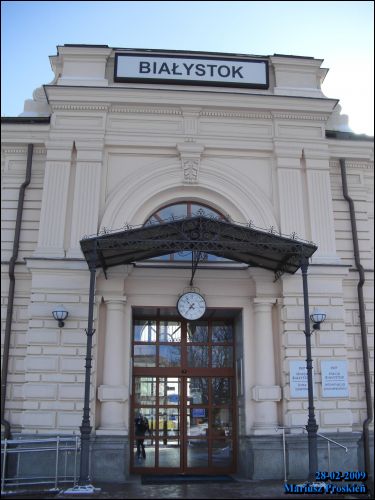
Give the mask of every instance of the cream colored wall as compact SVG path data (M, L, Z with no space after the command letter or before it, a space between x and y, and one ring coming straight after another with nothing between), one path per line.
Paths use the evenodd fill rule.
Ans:
M34 252L37 243L43 185L46 150L39 142L45 135L42 130L46 127L39 127L33 134L37 141L33 153L33 161L31 181L25 193L18 259L15 268L16 281L13 312L12 333L10 341L10 356L8 370L7 405L7 414L16 429L22 426L22 420L25 407L25 398L24 391L27 374L26 360L28 347L27 334L30 322L29 304L32 287L30 273L23 260ZM27 155L27 141L19 143L9 142L2 146L1 159L1 186L2 220L1 229L2 233L1 256L1 293L2 343L3 345L9 285L8 262L12 255L14 234L20 186L25 182ZM3 138L8 135L4 133Z
M142 224L154 211L171 202L190 200L208 204L239 222L252 221L255 225L312 240L320 247L309 270L310 307L320 306L327 311L327 321L313 337L317 420L324 431L358 430L364 417L365 405L356 294L356 273L347 267L353 264L347 208L341 196L337 158L348 158L349 187L356 199L361 255L365 267L373 271L373 192L370 187L373 174L373 143L325 140L325 125L336 102L330 99L306 99L302 96L322 97L319 85L310 88L320 72L318 61L271 58L272 84L268 91L186 91L182 86L164 86L162 93L150 85L144 89L115 84L105 75L106 57L112 65L111 50L95 48L91 67L85 72L83 48L64 48L54 64L63 69L61 80L47 89L52 114L50 127L36 135L34 125L23 127L4 124L2 165L4 216L2 311L5 324L8 282L7 269L13 235L16 201L25 170L26 145L38 139L30 188L27 193L19 259L8 384L7 419L24 433L77 433L82 414L89 275L79 248L79 239L100 229ZM289 360L305 360L302 283L300 274L285 276L275 286L248 270L212 271L198 269L195 282L206 296L209 307L242 307L244 337L246 433L264 432L254 425L269 401L276 407L280 425L306 425L307 401L289 397ZM115 432L103 426L102 408L119 400L123 421L117 432L127 434L128 423L130 374L131 312L132 306L175 306L176 298L189 281L190 271L131 268L110 269L108 281L99 272L97 281L91 403L91 416L99 434ZM350 397L344 400L320 397L320 364L322 359L349 359ZM256 374L256 357L266 346L256 325L270 325L274 356L275 377L263 387ZM123 316L119 351L106 353L107 325ZM115 387L106 382L105 360L112 356L126 368ZM60 330L51 315L53 307L63 301L70 313L64 328ZM372 275L368 273L365 291L370 347L372 327ZM73 71L78 71L83 88L70 86ZM113 304L114 317L109 319L108 304Z
M6 261L10 259L13 249L13 240L20 186L25 182L25 177L27 157L27 144L23 143L13 145L9 143L2 148L2 178L1 189L2 211L2 225L1 229L2 233L1 239L2 243L1 248L2 261ZM38 230L43 189L44 171L45 166L46 150L44 146L36 145L33 152L33 163L32 168L31 181L25 193L23 220L22 223L22 231L20 237L20 246L18 259L22 262L22 259L32 254L36 247L38 236Z

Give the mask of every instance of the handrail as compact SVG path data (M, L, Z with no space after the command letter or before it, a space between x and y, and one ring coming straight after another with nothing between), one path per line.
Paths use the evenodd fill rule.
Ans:
M327 437L320 433L317 433L317 435L343 448L348 452L348 448L345 446L332 439ZM306 431L306 427L301 425L299 426L282 426L278 425L275 429L276 432L281 429L287 429L300 428Z
M72 482L75 486L77 483L77 456L80 450L80 440L79 436L69 437L57 436L52 438L24 440L22 439L1 440L1 453L3 460L1 474L1 492L4 493L6 485L17 485L54 484L54 489L57 489L59 482ZM37 452L55 452L54 462L55 461L53 473L40 476L21 477L19 474L19 465L22 454L33 452L34 455ZM13 477L7 477L6 474L8 455L17 454L17 474ZM67 457L69 452L73 452L73 474L68 474L68 462ZM64 453L64 465L61 465L61 453ZM45 444L46 446L37 447L38 444ZM13 448L8 446L13 444ZM59 471L62 466L63 470Z
M284 476L284 482L287 483L287 477L286 456L286 446L285 429L302 429L306 432L306 427L301 425L295 426L279 426L279 425L275 427L275 433L282 429L283 438L282 436L283 442L283 454ZM348 452L348 448L332 439L325 436L323 434L317 433L317 435L327 441L328 459L328 470L331 471L331 463L330 442L342 448L344 448L346 453Z
M55 436L54 438L36 439L32 439L28 440L24 439L14 439L10 440L10 439L1 440L2 444L6 442L7 442L8 446L10 444L19 444L17 445L24 444L42 443L47 442L56 442L57 438ZM63 437L59 436L59 441L74 442L76 442L76 437L72 438L73 437Z
M348 452L348 448L345 446L319 433L317 433L317 435L327 440L328 441L333 443L345 449L346 453Z

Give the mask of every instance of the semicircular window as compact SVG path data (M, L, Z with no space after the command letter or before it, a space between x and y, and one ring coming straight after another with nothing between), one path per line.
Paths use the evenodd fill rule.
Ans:
M212 208L199 203L187 201L188 202L180 202L163 207L151 215L144 224L146 226L162 223L160 222L168 222L185 218L198 216L202 216L225 221L228 220L223 214ZM148 260L157 261L169 262L184 261L192 261L192 251L183 251L153 258ZM234 262L215 255L204 253L201 257L201 262Z

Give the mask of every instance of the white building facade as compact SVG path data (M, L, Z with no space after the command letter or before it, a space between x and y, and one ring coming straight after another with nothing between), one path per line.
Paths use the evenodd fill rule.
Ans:
M324 96L320 86L327 72L319 59L278 55L264 57L185 52L115 49L104 46L63 45L50 60L56 79L36 91L20 117L2 119L2 330L4 342L2 432L21 439L80 434L85 389L90 273L79 242L88 237L202 215L317 245L308 266L308 296L310 308L324 310L327 320L311 335L315 416L319 433L349 448L332 447L333 470L363 470L372 454L373 424L371 414L373 380L373 138L347 132L337 101ZM124 482L131 472L235 472L250 479L284 478L282 428L286 437L288 474L305 478L308 468L306 427L308 411L304 309L301 271L276 275L262 266L205 255L195 270L193 288L205 297L207 312L195 322L180 316L175 306L180 295L191 287L192 267L190 252L144 260L141 251L134 261L99 267L96 273L90 381L90 479ZM140 410L147 416L153 433L145 436L147 459L137 460L133 420ZM319 470L327 469L327 439L318 437ZM51 314L62 303L69 314L61 328Z

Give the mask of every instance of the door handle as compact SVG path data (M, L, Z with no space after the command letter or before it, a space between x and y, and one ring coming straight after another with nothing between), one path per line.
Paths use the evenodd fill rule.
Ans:
M181 370L182 375L183 374L186 374L188 372L186 371L188 370L185 369Z

